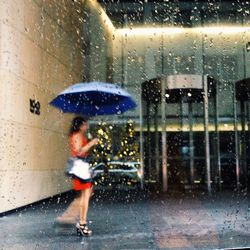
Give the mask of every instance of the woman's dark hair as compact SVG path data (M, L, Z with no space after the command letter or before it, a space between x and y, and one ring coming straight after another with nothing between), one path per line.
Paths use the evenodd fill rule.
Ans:
M76 117L72 120L70 129L69 134L70 135L76 132L79 132L80 128L82 124L87 122L87 119L83 117L77 116L79 117Z

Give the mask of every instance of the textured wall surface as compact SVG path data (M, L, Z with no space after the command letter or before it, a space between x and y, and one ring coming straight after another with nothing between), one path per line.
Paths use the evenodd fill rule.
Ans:
M107 21L107 16L97 3L92 0L80 1L34 0L2 0L0 6L0 125L0 212L7 211L71 189L71 185L68 179L64 175L64 164L69 154L68 149L68 131L72 115L62 113L48 104L58 93L71 84L88 80L105 80L111 77L110 69L112 54L112 24ZM30 111L30 102L39 103L40 107L39 115Z
M81 51L82 43L81 38L82 22L79 18L82 8L80 3L69 1L2 0L0 6L0 112L0 212L5 211L28 204L69 189L70 185L63 173L64 163L68 154L67 141L67 133L71 116L62 114L57 110L48 105L49 101L60 91L73 82L81 82L83 66ZM40 116L30 112L30 99L40 103Z

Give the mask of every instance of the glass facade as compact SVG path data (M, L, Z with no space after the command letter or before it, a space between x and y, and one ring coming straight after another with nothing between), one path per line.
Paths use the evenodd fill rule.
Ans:
M145 165L145 182L163 182L162 155L162 147L161 134L165 125L162 124L162 106L158 96L153 96L152 91L149 99L142 98L143 84L148 82L149 88L153 88L157 81L162 83L164 78L171 76L195 75L200 76L208 76L214 80L214 97L208 99L208 110L207 125L208 133L207 144L204 124L205 114L204 100L202 96L196 95L194 88L190 93L183 93L183 86L176 90L175 95L181 97L175 101L166 101L165 114L167 145L167 168L166 172L169 185L174 187L209 186L210 180L212 190L218 190L224 188L244 188L249 185L249 168L247 163L248 147L246 138L248 129L248 105L246 99L243 105L237 97L236 83L248 78L250 74L248 65L250 61L249 46L250 32L249 19L249 2L222 1L218 2L212 1L149 1L137 3L132 1L126 1L109 3L100 1L116 28L113 44L113 80L121 83L134 94L138 101L143 100L136 112L126 114L130 118L136 120L138 125L141 111L141 122L140 127L143 132L140 145L144 149L141 157ZM209 152L206 156L206 147Z

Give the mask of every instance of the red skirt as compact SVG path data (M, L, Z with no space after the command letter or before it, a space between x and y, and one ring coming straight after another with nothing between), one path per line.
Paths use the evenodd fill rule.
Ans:
M72 189L77 191L82 190L88 189L92 188L93 184L90 182L86 182L84 183L82 182L78 179L73 179L72 182Z

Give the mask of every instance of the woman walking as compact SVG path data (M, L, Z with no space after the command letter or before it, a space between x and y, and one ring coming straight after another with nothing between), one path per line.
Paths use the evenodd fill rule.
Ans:
M75 117L72 121L69 135L70 151L71 156L81 158L83 159L87 157L89 150L94 146L98 144L98 139L96 138L88 141L86 137L86 133L88 128L87 120L82 117ZM77 233L84 236L90 236L93 232L88 228L87 221L87 216L90 198L92 194L92 186L93 186L92 182L83 182L77 178L73 178L72 183L72 188L76 191L80 191L80 203L79 201L80 217L79 221L76 225Z

